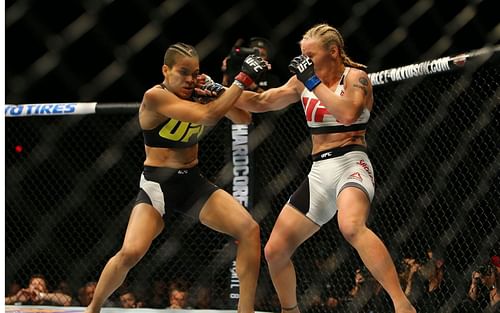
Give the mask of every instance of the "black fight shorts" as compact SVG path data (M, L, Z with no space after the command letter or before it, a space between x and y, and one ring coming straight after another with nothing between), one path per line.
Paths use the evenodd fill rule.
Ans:
M151 205L163 216L170 215L174 212L190 216L198 220L200 212L203 206L209 198L219 187L209 181L202 175L198 166L187 169L178 169L157 167L145 166L140 181L140 189L135 203L146 203Z

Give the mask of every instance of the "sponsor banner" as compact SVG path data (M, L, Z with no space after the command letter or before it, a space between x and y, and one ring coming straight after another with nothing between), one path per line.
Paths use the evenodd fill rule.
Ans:
M371 81L374 86L407 79L441 72L448 71L452 69L453 60L449 57L446 57L438 59L419 63L390 69L368 74Z
M248 139L249 137L249 125L241 124L233 124L231 129L232 133L232 162L233 168L232 172L233 176L232 183L232 194L234 198L250 211L252 203L251 194L251 157L249 151ZM232 261L229 271L230 275L228 299L228 307L230 308L237 309L239 298L240 284L236 272L236 261Z
M50 103L28 104L5 104L5 117L17 117L40 116L72 115L93 114L95 113L97 102L77 102L73 103Z
M374 86L421 76L443 72L464 67L470 60L475 59L480 62L484 62L492 56L500 51L500 45L494 46L487 46L483 48L460 54L422 62L372 73L367 74Z

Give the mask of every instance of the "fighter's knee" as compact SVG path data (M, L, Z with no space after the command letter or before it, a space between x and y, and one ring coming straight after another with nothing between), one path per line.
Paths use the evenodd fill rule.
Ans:
M122 265L128 268L130 268L134 266L140 261L144 254L143 252L138 250L139 249L122 248L115 256Z
M353 243L366 228L365 224L353 222L339 222L339 228L343 236L348 242Z
M260 228L257 222L252 219L242 224L239 224L237 231L233 234L234 238L239 242L244 243L247 249L251 247L256 250L258 249L260 251L261 247L260 234Z
M258 223L255 220L251 219L245 224L243 228L244 232L242 235L245 238L259 239L260 237L260 227Z
M275 250L274 249L268 242L265 246L264 249L264 256L267 262L270 263L271 263L273 259L275 254Z
M265 245L264 250L264 255L266 260L268 264L273 264L278 263L283 259L285 258L285 255L283 251L280 247L281 246L272 242L269 242Z

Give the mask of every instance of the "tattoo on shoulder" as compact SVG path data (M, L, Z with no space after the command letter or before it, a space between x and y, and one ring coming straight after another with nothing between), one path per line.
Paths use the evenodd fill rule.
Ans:
M363 77L362 76L359 80L360 83L365 86L368 86L368 82L367 78Z
M369 95L368 94L368 91L366 85L361 85L356 83L352 85L354 86L353 87L359 88L363 91L365 96ZM361 83L361 78L360 81Z

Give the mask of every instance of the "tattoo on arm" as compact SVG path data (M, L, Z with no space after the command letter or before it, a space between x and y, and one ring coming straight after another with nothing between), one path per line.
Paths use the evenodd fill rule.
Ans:
M361 77L359 80L359 82L360 84L355 83L354 85L353 83L353 87L359 88L363 91L365 96L369 95L368 94L367 85L368 87L368 81L365 77Z

